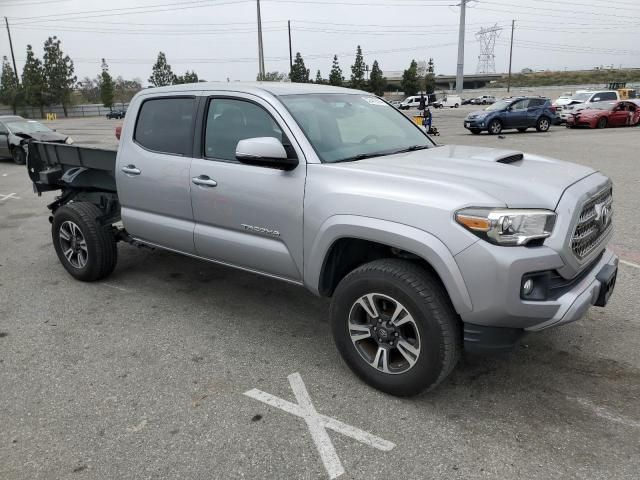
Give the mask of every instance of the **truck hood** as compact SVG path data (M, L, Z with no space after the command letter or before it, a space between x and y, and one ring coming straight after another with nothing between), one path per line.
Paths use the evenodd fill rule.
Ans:
M448 185L452 186L451 192L459 192L459 187L463 187L468 191L482 192L481 198L492 197L509 207L522 208L541 208L554 209L566 188L596 171L591 168L536 155L526 154L516 150L507 150L468 146L447 145L408 153L367 159L349 163L333 164L336 166L357 171L363 175L403 177L425 183L425 188L429 188L429 184L436 184L440 187ZM460 198L461 205L475 199L472 194L469 198Z
M68 136L57 132L51 131L53 132L33 132L27 133L19 132L15 132L14 135L22 139L34 139L39 141L50 142L57 142L64 143Z

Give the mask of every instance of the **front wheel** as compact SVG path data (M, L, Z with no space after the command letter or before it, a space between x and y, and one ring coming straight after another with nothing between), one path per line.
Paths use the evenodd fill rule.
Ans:
M339 284L332 299L331 310L332 331L336 345L344 360L354 373L371 386L387 393L402 396L414 395L428 388L434 388L450 374L459 359L462 347L460 321L451 304L448 295L438 280L421 267L407 260L393 259L383 259L368 263L351 272Z
M550 120L546 117L543 117L539 118L536 124L536 130L539 132L546 132L549 130L550 126Z
M454 106L454 108L459 108L459 104L457 102Z
M12 151L12 157L15 163L19 165L24 165L26 162L26 154L23 148L21 147L15 147Z
M100 225L97 220L103 214L95 205L85 202L69 203L55 211L52 227L52 238L57 255L64 268L76 279L87 282L99 280L109 275L115 268L117 261L117 247L115 237L111 225Z
M488 126L488 130L490 134L500 134L502 130L503 127L501 122L500 121L500 120L495 119L490 122Z

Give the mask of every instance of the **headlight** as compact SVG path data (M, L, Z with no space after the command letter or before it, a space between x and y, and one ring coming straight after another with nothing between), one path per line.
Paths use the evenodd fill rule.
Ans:
M514 209L468 208L456 212L455 217L457 222L479 237L491 243L498 245L511 246L524 245L532 240L548 238L551 234L555 223L556 215L553 211L538 209Z
M65 141L66 144L73 144L74 141L73 140L71 137L67 137Z

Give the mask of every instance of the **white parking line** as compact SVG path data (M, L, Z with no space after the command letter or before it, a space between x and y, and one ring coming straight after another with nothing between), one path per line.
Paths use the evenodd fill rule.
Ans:
M627 266L634 267L632 268L640 269L640 265L635 263L630 262L625 260L621 260L620 258L619 262Z
M0 201L3 201L10 198L13 199L20 199L20 197L18 197L17 198L16 193L11 193L4 195L0 194Z
M604 407L597 405L586 399L580 398L572 398L577 402L593 411L595 415L599 417L615 423L617 423L631 427L640 428L640 421L638 421L617 415Z
M293 373L287 377L298 403L298 405L257 389L252 389L243 394L247 396L304 419L316 446L325 468L331 479L335 479L346 472L325 429L328 428L374 448L384 451L389 451L394 448L395 444L357 428L317 412L312 402L299 373Z

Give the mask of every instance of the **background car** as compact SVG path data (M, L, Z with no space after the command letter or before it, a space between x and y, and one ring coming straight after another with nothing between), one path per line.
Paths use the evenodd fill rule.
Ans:
M496 102L496 98L494 96L486 95L482 95L471 100L472 105L473 104L480 105L485 105L492 104Z
M109 119L122 119L124 118L126 114L126 110L112 110L106 114L106 118Z
M432 105L436 100L435 94L426 94L422 96L420 95L409 96L402 101L398 107L401 110L407 110L411 108L419 108L421 97L423 97L426 105Z
M470 113L464 120L464 127L474 134L478 134L482 131L487 131L491 134L498 134L504 129L516 129L521 132L525 132L529 128L535 128L540 132L548 131L555 118L555 114L552 109L550 99L542 97L515 97L501 100L489 106L483 110Z
M582 126L592 128L601 128L623 126L633 126L640 123L640 106L634 102L630 101L620 101L618 102L601 102L590 104L589 106L570 116L567 121L567 126L571 128Z
M0 157L6 157L13 158L14 162L21 165L26 162L26 154L27 144L30 139L34 139L47 142L65 143L69 144L73 143L71 137L57 132L47 127L38 121L25 119L19 116L0 116Z
M571 97L570 103L557 107L557 112L559 112L559 118L561 123L566 122L571 115L593 103L608 101L616 101L621 100L620 95L616 90L581 90Z

